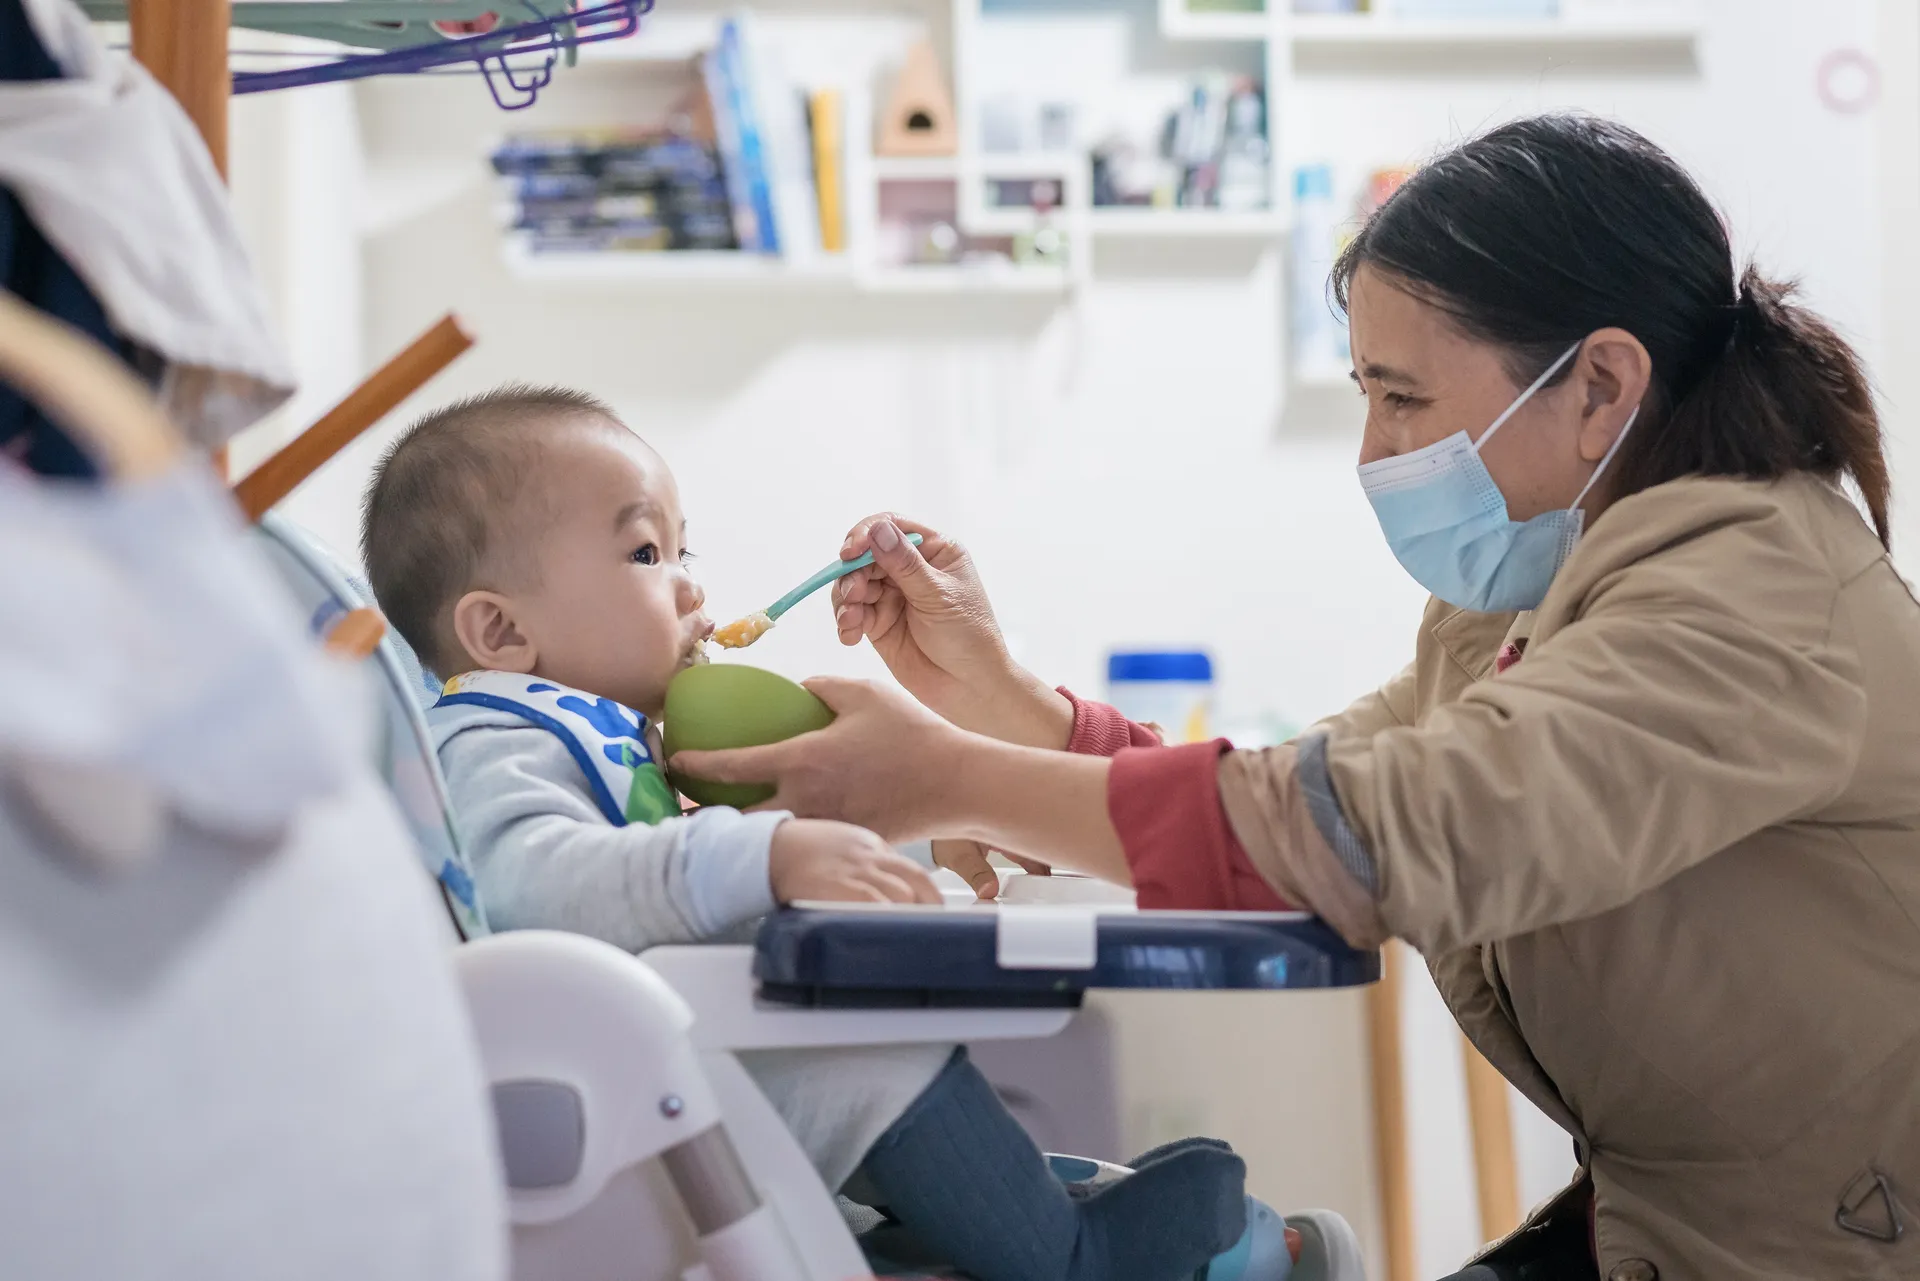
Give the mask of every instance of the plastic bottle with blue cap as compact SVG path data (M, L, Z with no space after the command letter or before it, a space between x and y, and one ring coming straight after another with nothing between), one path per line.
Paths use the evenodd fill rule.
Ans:
M1108 658L1107 695L1109 703L1131 720L1159 727L1168 743L1199 742L1208 739L1214 691L1213 663L1206 652L1197 650L1115 651Z

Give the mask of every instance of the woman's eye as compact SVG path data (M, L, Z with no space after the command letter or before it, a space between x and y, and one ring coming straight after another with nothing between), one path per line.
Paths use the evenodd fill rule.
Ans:
M659 563L659 554L657 546L653 544L647 544L635 550L632 554L631 558L634 563L651 566Z

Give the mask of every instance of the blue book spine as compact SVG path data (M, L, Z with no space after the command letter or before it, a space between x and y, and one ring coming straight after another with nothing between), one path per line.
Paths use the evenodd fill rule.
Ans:
M735 238L741 250L751 252L760 250L759 237L740 142L738 122L735 116L720 49L716 47L702 59L703 76L714 120L716 140L728 202L731 208Z
M758 235L756 248L762 253L779 253L779 236L773 208L771 183L763 129L755 105L736 23L729 19L723 24L718 51L738 134L743 173L747 184Z

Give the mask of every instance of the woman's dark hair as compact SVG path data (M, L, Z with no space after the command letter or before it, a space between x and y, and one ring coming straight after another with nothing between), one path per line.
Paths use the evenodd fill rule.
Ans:
M1883 545L1889 544L1889 477L1869 382L1855 353L1824 319L1792 301L1795 286L1768 280L1749 265L1737 280L1727 229L1695 181L1659 147L1624 125L1583 115L1548 115L1509 123L1451 150L1420 169L1377 211L1341 255L1332 273L1333 298L1344 311L1354 273L1367 265L1450 316L1466 335L1504 348L1516 384L1529 383L1572 343L1603 327L1619 327L1637 336L1652 358L1652 392L1639 424L1622 446L1610 488L1620 497L1689 474L1777 477L1799 470L1854 482Z

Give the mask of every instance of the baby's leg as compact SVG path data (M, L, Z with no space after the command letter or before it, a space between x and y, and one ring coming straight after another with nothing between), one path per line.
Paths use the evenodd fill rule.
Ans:
M1193 1144L1167 1150L1134 1174L1082 1197L1071 1196L962 1050L957 1050L940 1075L874 1146L860 1169L887 1211L926 1249L983 1281L1158 1281L1189 1276L1239 1239L1245 1225L1244 1163L1224 1146Z
M952 1052L952 1045L884 1045L741 1052L737 1057L790 1130L829 1190L839 1189L873 1145L939 1076Z

